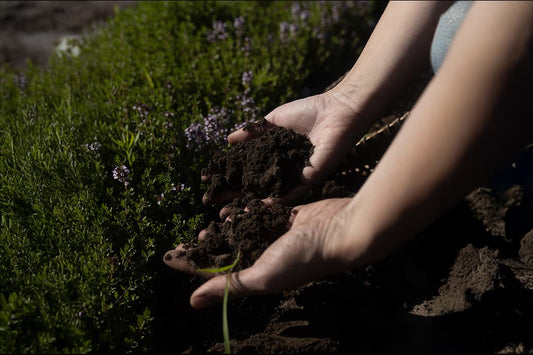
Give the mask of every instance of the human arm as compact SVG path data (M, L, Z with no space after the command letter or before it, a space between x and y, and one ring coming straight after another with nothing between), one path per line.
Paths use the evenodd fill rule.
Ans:
M450 48L443 65L411 112L410 117L370 178L347 208L359 211L356 215L360 222L354 220L352 228L360 224L373 230L373 249L386 253L410 237L456 203L475 186L486 182L498 168L517 154L532 138L533 123L530 118L531 106L531 49L533 26L533 5L527 2L478 2L473 5Z
M441 13L449 6L449 2L418 2L390 2L356 63L344 79L335 87L327 92L291 102L278 107L266 116L267 123L264 128L282 126L307 135L315 147L314 152L310 159L311 166L305 168L302 173L302 184L290 193L285 200L294 200L327 175L344 157L348 151L368 130L380 113L421 68L428 64L431 38ZM228 137L229 144L233 144L253 138L262 133L263 129L241 130L235 132Z
M412 110L409 118L371 176L353 199L327 200L296 208L297 213L290 230L267 249L252 267L232 274L229 293L236 296L258 293L267 293L298 286L308 281L381 259L456 203L475 186L486 181L499 166L514 156L532 138L531 101L527 95L531 93L531 46L533 15L533 4L529 2L490 2L474 4L457 34L441 69ZM220 301L225 287L225 276L217 276L207 282L194 292L191 298L192 307L203 308Z

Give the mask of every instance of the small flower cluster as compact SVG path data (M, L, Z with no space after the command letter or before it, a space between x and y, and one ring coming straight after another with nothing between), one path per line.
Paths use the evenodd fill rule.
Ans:
M314 37L322 40L328 38L329 34L328 31L332 26L342 22L342 17L354 17L364 15L369 7L367 1L319 1L318 3L323 9L320 16L320 25L312 29ZM282 43L287 43L294 38L301 29L308 28L310 15L309 6L312 4L308 2L295 2L291 4L291 11L292 21L288 22L286 21L279 23L279 38Z
M251 71L245 71L242 75L241 79L243 84L245 88L245 90L249 91L252 83L253 77L253 72Z
M246 113L247 121L252 121L256 119L258 114L258 109L254 100L253 97L249 96L251 90L253 78L253 71L245 71L242 75L242 83L244 87L244 93L241 95L237 95L237 100L239 100L242 112Z
M169 192L175 192L184 191L186 188L185 184L181 184L177 187L174 185L173 184ZM164 192L162 193L156 197L158 206L159 204L160 206L162 202L165 198L165 194Z
M301 4L296 2L291 5L291 14L293 18L303 20L301 21L306 21L309 17L309 11L307 8L303 8Z
M90 143L86 143L85 146L87 149L93 152L95 152L99 150L102 146L103 145L99 142L98 141L96 137L94 137L94 141Z
M172 121L170 120L176 115L172 112L165 111L163 114L163 115L166 119L163 123L163 127L166 129L168 129L172 127L173 125Z
M238 44L244 56L249 56L253 49L252 43L251 39L247 36L245 36L245 20L243 16L239 16L234 19L232 26L234 34ZM206 38L209 43L213 43L223 41L228 38L230 34L228 31L231 26L221 21L217 21L213 22L213 29L207 33Z
M284 21L280 23L279 27L280 35L279 33L281 43L287 43L290 39L294 37L294 36L298 30L298 25L295 23L289 23L285 21Z
M208 31L207 38L208 42L212 43L218 41L222 41L226 39L229 35L227 31L227 27L225 23L221 21L215 21L213 24L213 30L209 32Z
M17 74L15 78L18 87L21 93L25 90L29 82L25 74L22 71L18 73Z
M140 118L145 118L149 115L151 110L150 106L147 105L142 103L138 103L138 104L132 106L132 109L137 112Z
M253 50L253 46L252 45L251 40L249 37L245 37L244 40L244 44L242 44L241 48L241 52L242 50L244 56L248 57L252 51Z
M246 121L235 124L231 129L227 129L229 122L229 116L233 113L230 109L214 107L204 119L203 124L199 122L195 122L185 129L185 133L187 140L187 148L199 151L205 144L212 144L216 146L223 146L227 141L227 136L230 132L243 127L248 122L256 120L259 116L259 110L253 97L250 95L252 87L253 77L253 72L250 70L242 73L241 80L244 90L242 94L236 95L236 101L239 111L243 113Z
M237 95L237 100L239 100L239 103L241 107L242 113L243 111L246 115L246 119L252 121L256 119L258 114L258 109L256 105L255 100L245 92L241 95Z
M310 13L308 9L309 4L305 3L301 4L297 2L293 2L291 6L291 15L294 21L290 23L286 21L281 22L279 26L279 38L282 43L286 43L295 37L300 28L300 24L304 26L308 19L309 19Z
M231 113L229 109L216 107L211 109L208 115L204 119L203 124L198 122L193 123L185 129L185 134L187 138L187 147L199 151L205 144L213 144L216 146L221 146L225 144L228 131L227 127L228 123L228 115Z
M129 185L130 175L130 171L127 166L123 165L121 166L117 166L112 170L113 178L118 181L124 183L125 186Z
M239 37L243 36L244 32L244 25L245 21L243 17L241 16L240 16L236 18L235 17L233 25L234 29L234 32L237 37Z
M368 1L353 1L337 2L321 1L320 4L326 5L330 5L328 11L322 11L320 19L321 27L314 28L313 32L317 39L326 39L329 35L326 29L332 27L332 25L342 22L342 17L354 18L366 15L370 7ZM372 27L373 23L367 23L368 26Z

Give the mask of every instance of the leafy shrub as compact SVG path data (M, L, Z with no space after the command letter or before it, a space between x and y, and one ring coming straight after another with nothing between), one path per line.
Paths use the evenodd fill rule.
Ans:
M30 64L21 72L3 64L0 74L0 352L128 352L153 350L152 305L162 254L176 243L194 238L206 221L206 211L200 202L204 187L199 180L199 172L214 151L225 148L225 137L233 128L262 116L281 103L322 90L327 83L353 62L377 14L374 3L299 2L143 2L117 13L104 27L88 29L81 40L69 40L75 49L53 55L45 69Z

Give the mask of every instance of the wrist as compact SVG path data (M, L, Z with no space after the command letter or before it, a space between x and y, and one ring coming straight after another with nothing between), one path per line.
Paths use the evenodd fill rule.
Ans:
M369 129L375 121L379 113L377 106L373 102L373 96L361 85L356 82L345 77L340 83L323 94L331 100L336 103L337 106L347 108L352 112L354 119L359 126L363 126L367 129Z
M324 93L320 94L325 102L324 108L325 106L328 111L326 117L330 117L334 120L344 120L349 121L347 133L350 132L349 137L344 137L351 141L356 140L354 143L368 131L376 119L365 112L365 104L355 92L355 90L350 90L344 87L340 88L336 87Z
M385 258L395 247L386 242L383 233L380 233L379 224L372 218L365 215L365 210L356 194L335 217L335 222L338 227L339 232L337 234L338 238L334 251L333 257L343 265L345 270L348 270L358 266L371 264Z

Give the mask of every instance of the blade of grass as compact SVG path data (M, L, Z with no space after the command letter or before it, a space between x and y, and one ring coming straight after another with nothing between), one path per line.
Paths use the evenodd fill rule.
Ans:
M223 336L225 351L226 354L231 354L231 349L229 337L229 330L227 314L227 307L229 291L230 280L231 274L231 269L226 276L226 282L223 300L222 319L223 325L222 323L223 329Z
M222 321L224 345L226 354L231 354L231 349L229 337L229 330L227 314L227 309L229 294L229 288L230 284L231 272L238 262L240 258L240 251L238 251L237 255L233 263L229 265L218 268L211 268L197 269L197 271L204 272L213 273L217 273L225 271L229 271L226 277L226 282L222 306Z

